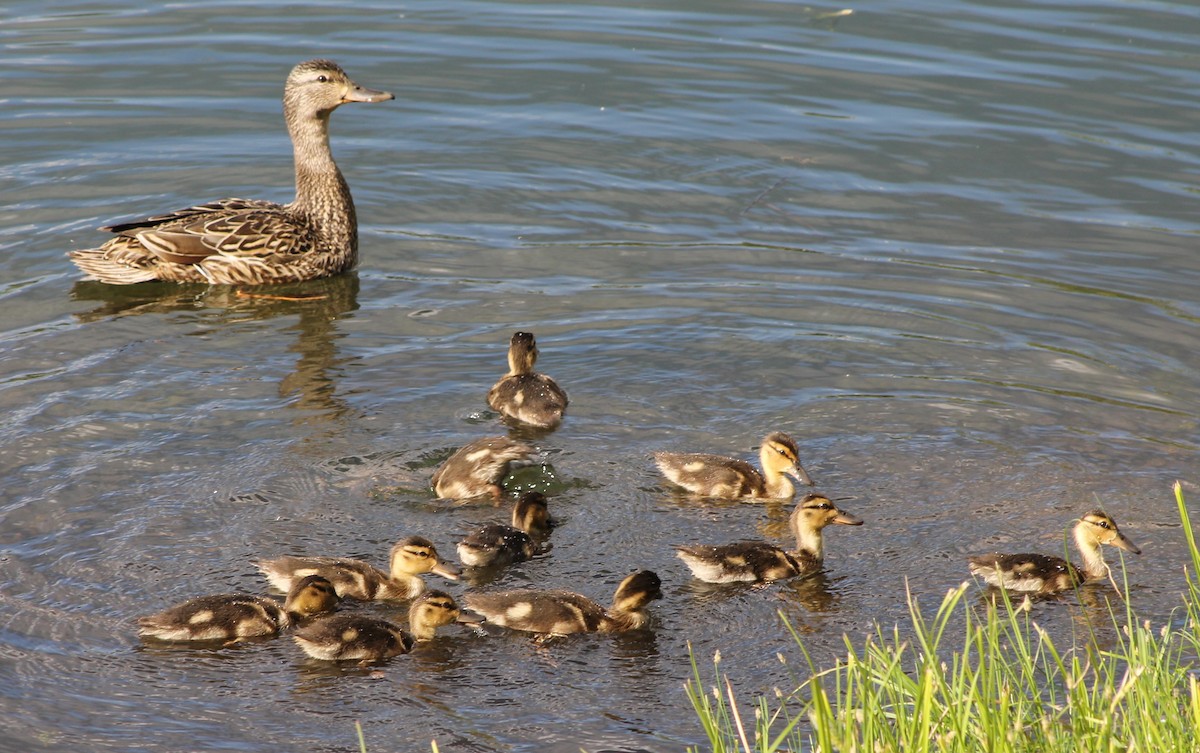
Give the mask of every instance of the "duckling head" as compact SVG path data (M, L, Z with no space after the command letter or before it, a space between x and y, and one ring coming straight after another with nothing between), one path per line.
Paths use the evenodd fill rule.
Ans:
M800 500L790 518L790 524L797 541L797 548L810 554L818 559L823 558L823 538L821 534L822 529L831 524L836 524L857 526L863 524L862 520L840 509L827 497L818 493L810 493Z
M420 536L411 536L401 540L394 545L390 554L390 565L392 577L415 576L427 573L432 573L453 580L458 580L460 575L458 568L440 558L432 542Z
M314 115L322 120L327 119L329 114L340 105L349 102L380 102L394 99L393 95L387 92L364 88L354 83L339 65L330 60L315 59L300 63L292 69L285 84L284 103L285 116L290 123L300 115Z
M546 532L554 525L548 512L547 499L541 492L529 491L524 493L514 506L512 517L512 526L528 533L535 532Z
M309 575L296 581L288 593L285 604L285 610L290 614L307 617L333 611L338 607L340 599L333 584L324 577L317 575Z
M534 335L528 332L517 331L512 336L508 353L509 375L527 374L533 372L539 353Z
M800 464L798 447L795 441L788 435L782 432L773 432L765 438L760 448L760 459L765 473L772 474L782 473L793 477L802 484L809 486L813 485L812 479Z
M1097 509L1085 513L1080 519L1075 528L1075 536L1082 553L1101 545L1110 545L1135 554L1140 554L1141 550L1119 530L1114 519L1103 511Z
M613 612L622 613L635 612L642 609L651 601L662 598L661 583L659 576L650 570L640 570L626 577L619 585L615 593L613 601Z
M464 616L455 600L448 593L438 590L431 590L422 594L415 599L409 610L409 629L416 640L433 640L437 628L457 622L469 622L474 621L470 615Z

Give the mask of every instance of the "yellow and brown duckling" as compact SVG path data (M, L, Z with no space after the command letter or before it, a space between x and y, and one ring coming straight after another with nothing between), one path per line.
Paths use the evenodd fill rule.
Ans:
M1101 510L1092 510L1080 517L1073 530L1074 543L1082 557L1082 566L1078 566L1061 557L1033 553L976 555L968 558L970 572L990 585L1002 589L1030 594L1048 595L1068 590L1086 582L1111 577L1111 572L1104 559L1101 546L1110 545L1138 555L1142 552L1118 528L1115 520Z
M532 464L536 451L532 446L503 436L497 436L478 439L462 447L444 462L434 473L431 482L434 492L442 499L471 499L483 496L490 496L497 500L503 497L501 482L513 467Z
M563 590L537 590L527 589L497 592L472 592L465 597L468 608L482 615L487 622L512 629L551 636L590 632L615 632L644 628L650 619L645 609L651 601L662 597L661 581L655 573L643 569L628 576L617 587L611 608L607 609L580 594Z
M456 545L460 562L469 567L500 567L516 562L528 560L542 551L540 542L548 533L552 525L545 496L535 490L523 494L512 510L512 525L488 524L470 533Z
M340 601L332 584L324 578L314 575L296 581L282 605L268 597L245 594L226 594L197 597L155 614L138 618L140 635L166 641L222 641L230 643L249 638L273 635L309 617L333 611Z
M432 590L418 596L409 609L409 625L407 630L389 621L355 614L339 614L317 619L294 633L293 639L307 655L315 659L335 661L350 660L364 663L382 660L411 651L417 641L433 640L437 628L457 622L476 622L472 617L463 615L458 605L450 595L442 591Z
M286 206L264 200L224 199L141 220L101 228L117 235L99 248L73 251L68 256L89 278L114 285L153 281L223 284L256 284L294 282L337 274L353 267L357 260L357 220L349 188L335 163L329 145L328 124L331 111L348 102L374 103L394 99L390 93L363 88L354 83L335 62L317 59L295 65L286 81L283 100L285 121L293 144L296 176L296 198Z
M420 575L431 573L456 581L460 575L456 567L440 558L432 542L420 536L409 536L396 543L390 551L389 560L390 573L386 573L363 561L351 558L287 556L255 563L274 587L280 590L288 590L297 580L309 575L319 575L331 582L340 597L364 600L411 599L422 593L426 587Z
M808 494L798 503L789 520L790 527L796 538L796 548L788 551L761 541L747 541L715 546L707 545L676 546L677 556L685 562L698 579L712 583L753 582L763 583L792 577L820 570L823 564L823 529L830 524L862 526L862 520L840 509L828 498L819 494Z
M539 352L533 333L519 331L512 335L508 353L509 372L490 389L487 396L489 406L503 415L522 423L545 429L554 428L561 423L568 404L567 394L552 378L534 371Z
M661 452L652 454L658 469L671 482L697 496L733 499L744 498L789 499L794 495L794 486L787 476L792 476L802 484L811 486L813 482L800 463L797 443L783 432L773 432L764 439L760 447L761 472L749 463L742 460L712 454Z

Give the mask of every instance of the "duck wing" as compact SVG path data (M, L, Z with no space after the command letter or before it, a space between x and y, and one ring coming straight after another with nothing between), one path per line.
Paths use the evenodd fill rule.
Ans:
M761 495L764 489L764 482L761 473L749 463L741 460L712 454L692 453L657 452L652 455L660 471L668 480L694 494L705 496L732 498Z
M1064 558L1034 553L992 554L968 557L970 571L995 587L1013 591L1051 593L1069 588L1072 584L1083 580L1077 567Z
M745 541L731 544L714 546L706 545L676 546L677 556L687 564L697 578L710 583L765 582L792 577L800 573L804 568L798 560L787 552L764 542Z
M290 619L279 604L272 599L244 594L223 594L194 598L153 615L138 618L139 632L143 635L169 641L226 641L271 634L290 623Z
M470 609L484 616L488 622L512 629L546 634L561 635L584 632L592 632L602 629L608 617L604 609L593 601L577 593L558 590L543 591L533 590L483 593L467 593L465 600Z
M197 264L215 253L243 257L265 257L275 255L295 255L312 249L315 243L314 232L309 224L283 206L272 202L256 200L228 199L182 209L168 214L101 228L137 241L144 249L163 261L185 264Z
M330 581L339 597L366 600L382 598L381 593L388 590L389 576L368 563L350 558L315 556L311 557L284 556L271 560L255 563L273 586L284 592L289 591L296 582L309 575L318 575Z

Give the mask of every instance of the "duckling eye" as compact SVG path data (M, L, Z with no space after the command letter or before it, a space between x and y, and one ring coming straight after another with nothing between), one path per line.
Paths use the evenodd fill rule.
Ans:
M1102 528L1107 529L1111 528L1108 522L1104 520L1099 520L1096 524Z
M328 83L329 79L326 75L322 74L316 78L317 82L324 83Z

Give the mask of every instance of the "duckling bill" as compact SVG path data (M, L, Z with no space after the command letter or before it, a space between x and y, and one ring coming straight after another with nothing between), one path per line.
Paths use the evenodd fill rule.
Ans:
M356 214L350 191L332 156L328 133L329 114L340 105L351 102L374 103L394 99L392 94L359 86L333 61L318 59L296 64L287 78L283 98L285 119L295 152L296 198L289 204L233 198L219 200L144 219L101 228L117 235L98 248L72 251L68 255L89 279L111 284L130 284L157 280L167 282L248 285L295 282L337 274L352 268L357 262L358 243Z

